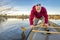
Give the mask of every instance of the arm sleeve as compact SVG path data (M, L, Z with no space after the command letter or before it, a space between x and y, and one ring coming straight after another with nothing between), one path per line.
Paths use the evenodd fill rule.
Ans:
M34 13L35 12L31 11L29 21L30 21L30 25L34 25L33 24Z
M43 8L43 15L45 18L45 22L47 25L48 21L48 16L47 12L45 8Z

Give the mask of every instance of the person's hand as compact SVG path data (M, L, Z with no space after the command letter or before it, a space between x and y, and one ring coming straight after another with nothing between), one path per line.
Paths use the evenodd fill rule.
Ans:
M39 24L44 27L49 28L49 25L44 23Z
M47 24L45 24L46 28L49 28L49 25Z
M43 23L39 24L42 26L45 26L45 24Z
M31 30L34 26L35 25L30 25Z

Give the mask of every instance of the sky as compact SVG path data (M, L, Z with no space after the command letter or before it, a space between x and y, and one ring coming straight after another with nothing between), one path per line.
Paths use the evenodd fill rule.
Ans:
M9 3L8 5L6 5L6 7L13 7L13 9L17 10L17 11L10 10L10 11L5 11L5 13L9 14L9 15L12 14L13 15L27 14L28 15L30 14L30 12L33 6L39 3L47 9L47 13L51 15L60 15L60 0L5 0L5 3ZM4 2L1 3L3 4ZM9 2L10 2L10 3Z

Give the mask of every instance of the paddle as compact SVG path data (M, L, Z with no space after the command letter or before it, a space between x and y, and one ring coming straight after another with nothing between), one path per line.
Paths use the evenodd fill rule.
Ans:
M32 31L32 30L31 28L27 36L26 37L24 32L28 29L24 27L21 27L21 29L23 32L22 31L22 36L23 40L27 40L29 36Z

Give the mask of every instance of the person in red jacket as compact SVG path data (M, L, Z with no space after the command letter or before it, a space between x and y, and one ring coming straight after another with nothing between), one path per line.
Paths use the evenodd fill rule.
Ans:
M36 4L38 5L34 5L32 8L29 20L30 20L30 27L32 28L37 25L38 22L41 18L42 20L42 24L46 26L47 26L47 30L49 28L48 21L48 15L45 7L42 7L41 4Z

